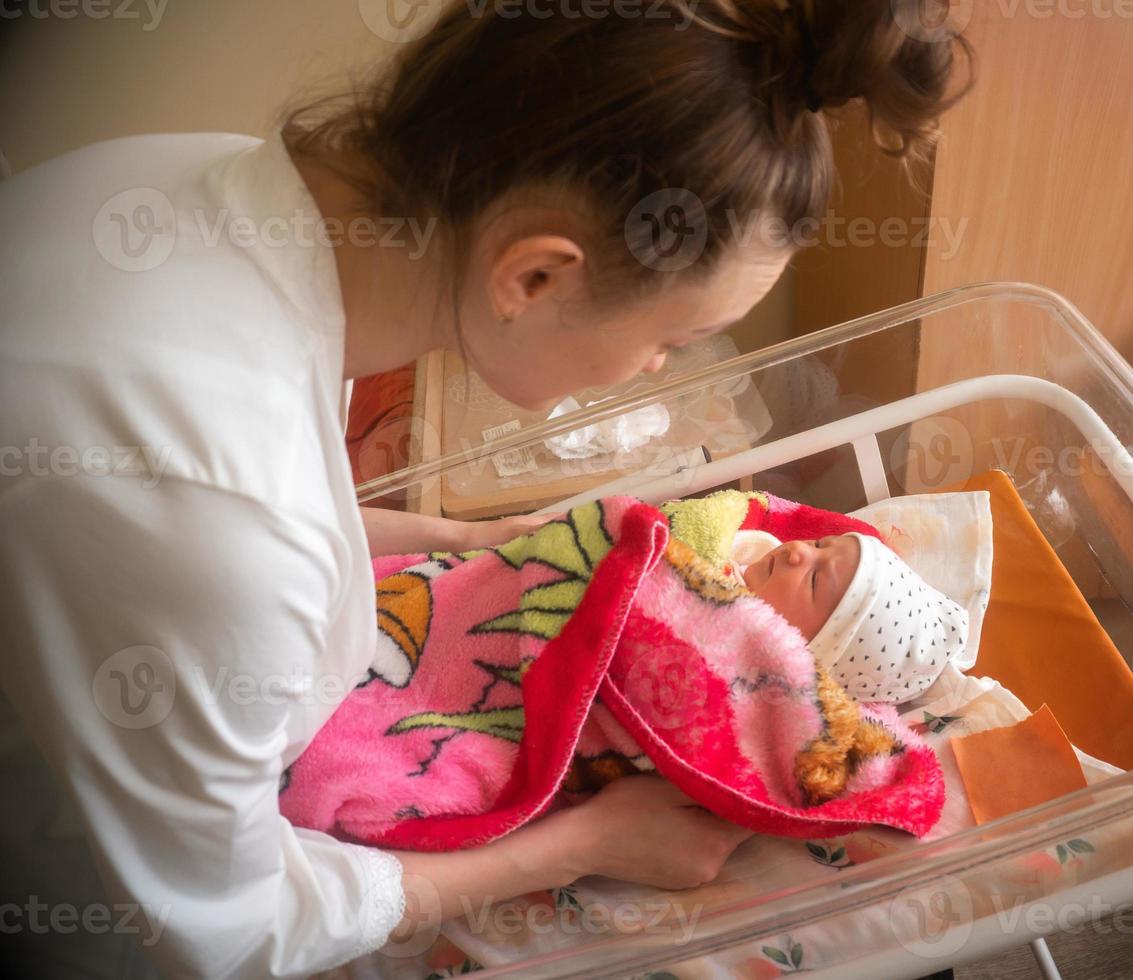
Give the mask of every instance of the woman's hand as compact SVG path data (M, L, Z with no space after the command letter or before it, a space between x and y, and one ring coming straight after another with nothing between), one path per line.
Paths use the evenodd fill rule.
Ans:
M453 852L392 852L402 862L407 913L391 939L403 949L423 950L436 935L442 921L460 915L480 916L489 905L524 893L567 885L583 875L596 874L668 889L689 888L714 880L735 848L752 833L710 814L670 783L654 775L634 775L615 780L587 802L553 812L489 844Z
M714 880L735 848L753 833L709 813L671 783L655 775L644 774L618 778L585 803L561 813L562 826L571 832L571 849L578 875L595 874L668 889L690 888Z
M496 546L533 531L549 521L564 516L560 514L538 516L520 515L503 519L475 522L460 521L436 516L386 510L382 508L359 507L371 554L375 556L437 551L460 552Z
M466 543L460 550L470 550L494 547L505 543L536 530L548 522L564 517L563 512L546 515L519 515L493 520L466 523L463 533Z

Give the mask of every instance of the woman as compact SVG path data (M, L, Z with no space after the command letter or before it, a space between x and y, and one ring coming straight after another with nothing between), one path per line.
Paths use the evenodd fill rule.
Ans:
M557 813L485 847L452 854L383 853L291 827L277 812L278 778L371 664L375 640L370 554L468 548L503 541L529 525L522 518L474 525L355 506L342 430L349 379L396 367L436 347L456 348L499 394L526 408L548 407L567 392L659 369L668 351L733 324L772 287L797 245L795 229L824 212L834 169L821 109L862 97L894 154L921 154L947 97L954 48L949 35L915 30L919 0L812 1L781 9L769 0L674 0L642 7L574 8L455 5L347 108L321 104L295 112L265 141L215 134L135 137L88 147L19 175L1 188L5 486L0 493L4 694L74 802L111 908L135 902L135 928L35 929L34 902L61 903L28 828L4 861L27 964L37 972L77 954L112 976L124 932L139 938L149 958L171 976L302 976L385 945L406 949L447 915L593 873L678 889L712 879L746 832L717 819L653 776L619 780L582 807ZM41 812L49 789L29 775L19 813Z

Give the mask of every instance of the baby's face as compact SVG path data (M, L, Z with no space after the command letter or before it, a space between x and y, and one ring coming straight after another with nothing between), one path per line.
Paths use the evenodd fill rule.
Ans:
M812 640L832 614L848 588L860 560L860 543L851 535L840 535L809 541L789 541L745 569L744 580L748 588L771 606L800 631L808 641Z

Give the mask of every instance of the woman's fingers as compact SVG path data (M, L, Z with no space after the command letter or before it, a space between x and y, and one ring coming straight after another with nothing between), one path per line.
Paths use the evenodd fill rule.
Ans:
M670 802L675 805L702 807L673 783L667 780L654 777L658 780L659 786L654 787L648 791L652 797L658 801Z
M549 522L562 519L566 516L565 512L559 513L536 515L521 515L511 519L514 521L516 526L523 529L522 533L526 533L532 530L535 530Z
M485 521L469 522L464 532L465 549L470 550L475 548L496 547L536 530L551 521L563 518L565 513L543 515L517 515Z
M752 833L711 814L672 784L653 775L628 776L613 782L577 810L582 826L580 837L584 844L583 866L591 873L672 889L692 887L715 879L734 849Z

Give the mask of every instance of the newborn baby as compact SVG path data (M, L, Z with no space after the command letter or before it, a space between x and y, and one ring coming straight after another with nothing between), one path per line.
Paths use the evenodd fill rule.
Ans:
M293 824L381 846L444 850L484 843L546 812L552 804L578 802L616 778L654 769L673 781L697 804L761 832L811 836L819 824L795 811L846 796L831 825L879 822L920 832L934 823L944 798L939 762L887 705L866 706L866 701L902 701L923 691L965 640L965 613L925 584L871 535L869 525L763 494L730 491L653 508L629 497L609 497L573 508L564 516L494 549L382 557L373 562L379 657L284 775L279 810ZM736 529L763 518L788 544ZM828 529L855 533L808 540Z
M968 633L967 611L928 584L877 538L854 532L807 541L781 542L765 531L741 531L736 534L727 571L803 633L816 660L857 700L901 703L919 695L935 681L950 658L964 650Z

